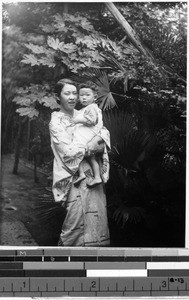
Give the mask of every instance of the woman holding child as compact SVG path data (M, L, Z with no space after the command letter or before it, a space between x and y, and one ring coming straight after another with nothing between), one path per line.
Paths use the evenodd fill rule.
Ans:
M55 201L61 202L66 209L67 213L63 223L58 246L109 246L109 234L106 204L106 196L104 190L104 183L108 180L109 166L107 151L107 147L110 147L110 142L109 133L102 123L101 112L95 103L96 95L95 89L89 85L82 86L79 91L80 100L83 107L81 111L75 110L78 96L78 92L76 84L72 81L68 79L61 79L58 83L57 90L60 101L60 111L52 113L50 124L51 145L54 155L53 178L53 192Z

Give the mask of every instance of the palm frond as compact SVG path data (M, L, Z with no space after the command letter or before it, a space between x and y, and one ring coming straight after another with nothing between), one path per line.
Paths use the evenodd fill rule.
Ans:
M115 165L120 166L120 170L122 168L131 170L138 167L138 162L145 159L146 154L155 149L156 143L156 139L151 135L145 131L140 129L137 129L135 121L133 117L129 114L122 110L113 109L112 111L104 112L103 116L104 124L110 132L111 144L110 159L111 163L115 166Z
M145 210L141 207L134 207L130 208L130 213L129 218L130 222L134 222L136 224L140 222L141 220L145 218Z
M125 135L120 142L117 142L116 146L113 146L113 148L110 154L110 158L116 163L128 169L132 169L136 164L138 160L141 160L142 154L144 157L145 148L147 147L150 137L150 135L146 133L139 130L134 130L127 133ZM115 150L116 147L116 152Z
M114 212L112 216L114 220L115 220L118 225L122 225L121 226L123 229L125 225L129 218L129 209L125 206L123 205L119 205L121 206L118 206L116 210Z
M129 132L135 128L136 126L135 122L132 116L123 110L115 108L111 110L103 112L103 121L105 126L110 132L111 141L111 145L114 146L121 141L127 132Z
M44 227L48 228L52 226L53 226L54 230L54 234L57 235L60 233L63 222L66 215L66 209L63 207L62 206L60 202L56 202L51 198L53 197L50 197L46 198L41 198L38 204L36 204L35 210L36 208L36 213L37 217L41 220Z
M116 222L119 226L120 224L123 229L128 221L133 222L136 224L141 222L145 217L145 210L141 207L134 207L130 208L122 204L116 208L112 215L112 217Z
M128 91L128 73L126 69L124 67L114 56L110 54L106 55L107 54L101 54L102 58L103 56L105 66L107 66L111 68L115 73L116 71L117 76L113 78L112 83L117 81L118 80L123 79L124 88L124 92Z
M99 54L103 57L104 61L104 63L108 66L113 70L116 71L120 71L125 72L125 70L121 63L119 63L119 62L113 55L109 54L108 53L108 57L107 54L100 53L102 54Z

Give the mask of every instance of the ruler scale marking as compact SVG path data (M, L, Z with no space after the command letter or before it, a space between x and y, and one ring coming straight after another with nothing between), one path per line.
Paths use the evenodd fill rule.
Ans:
M134 279L133 282L133 291L137 292L136 285L136 279ZM150 289L146 289L142 288L137 290L140 291L150 291L148 290ZM173 289L170 290L174 291L178 291L179 289L178 285L177 288ZM38 287L37 291L41 291L41 288L38 284ZM160 287L162 286L159 286L159 290L161 291L164 290ZM152 290L154 289L152 287L152 283L151 282L151 288L150 290ZM47 287L46 290L44 288L44 292L45 291L48 291ZM76 290L75 288L74 291L78 291L79 293L79 289ZM111 291L114 289L109 290L111 289L109 288L107 290ZM153 290L157 292L157 288ZM103 291L103 289L100 289L100 291ZM73 286L72 284L72 288L73 290ZM163 282L164 284L165 279ZM11 289L14 291L16 290ZM124 289L121 290L124 291ZM164 287L166 287L165 285Z

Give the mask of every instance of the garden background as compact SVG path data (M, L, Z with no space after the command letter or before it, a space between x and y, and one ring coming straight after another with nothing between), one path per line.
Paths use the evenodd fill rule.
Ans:
M98 103L103 112L103 120L111 135L111 150L109 154L111 166L109 181L106 185L109 224L111 239L111 246L118 247L184 247L185 229L186 147L186 59L187 25L187 2L156 2L77 3L60 2L56 3L20 2L3 4L2 53L2 122L1 143L2 157L10 153L14 159L11 172L19 177L19 161L24 162L34 169L34 182L38 184L40 171L46 176L48 197L40 200L36 209L36 215L40 228L41 216L48 226L58 219L59 224L54 231L54 246L63 214L61 208L54 204L50 189L53 159L48 128L51 112L59 107L56 101L55 84L60 78L69 77L80 81L91 80L99 86Z

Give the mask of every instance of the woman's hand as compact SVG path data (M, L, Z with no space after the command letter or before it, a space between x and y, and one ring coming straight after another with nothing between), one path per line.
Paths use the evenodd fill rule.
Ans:
M62 201L61 203L61 207L65 208L66 210L66 202Z
M91 156L97 153L99 153L103 152L104 148L104 143L102 139L99 137L97 136L93 138L87 145L86 156Z

